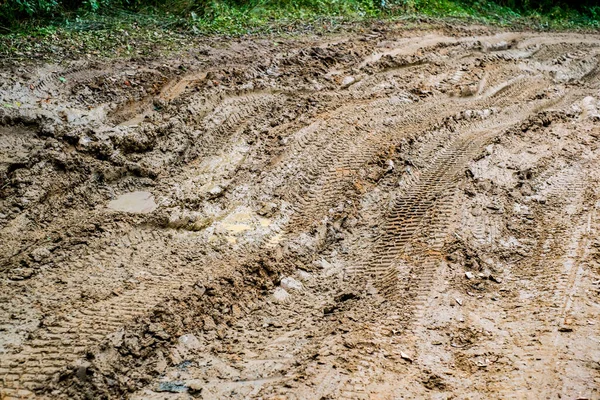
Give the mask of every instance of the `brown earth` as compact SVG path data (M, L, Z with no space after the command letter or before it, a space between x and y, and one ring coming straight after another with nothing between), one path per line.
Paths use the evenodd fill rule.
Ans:
M179 58L18 66L0 72L0 392L3 398L261 399L600 399L600 66L600 35L503 32L484 27L440 28L418 31L388 25L367 32L280 40L240 39L199 45Z

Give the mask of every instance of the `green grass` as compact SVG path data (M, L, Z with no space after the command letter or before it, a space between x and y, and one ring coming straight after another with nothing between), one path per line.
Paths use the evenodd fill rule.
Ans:
M524 12L501 6L494 2L475 0L254 0L247 1L241 0L181 0L167 3L156 3L152 6L137 7L135 12L109 6L111 0L88 0L76 12L63 12L41 19L30 18L10 27L4 27L5 34L0 35L0 55L5 61L76 58L83 57L137 57L172 51L180 51L190 46L192 37L213 34L230 36L252 34L288 34L329 32L341 26L355 28L380 20L399 21L417 21L424 18L449 20L461 23L478 23L544 30L581 29L598 29L600 22L600 7L590 8L586 14L554 7L550 12L528 11Z

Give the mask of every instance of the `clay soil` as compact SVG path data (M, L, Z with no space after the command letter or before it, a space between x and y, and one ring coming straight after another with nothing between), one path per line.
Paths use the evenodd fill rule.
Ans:
M0 392L2 398L85 399L600 399L600 36L591 34L506 32L486 27L439 27L416 31L383 24L362 32L283 39L203 40L179 57L94 62L92 58L48 65L15 65L0 71Z

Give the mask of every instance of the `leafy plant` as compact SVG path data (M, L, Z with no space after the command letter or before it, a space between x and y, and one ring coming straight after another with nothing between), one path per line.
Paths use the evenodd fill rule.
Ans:
M392 18L415 14L443 17L469 18L476 21L506 24L527 20L541 27L547 26L560 27L587 26L598 27L600 19L600 6L595 4L599 0L582 0L575 2L568 0L0 0L0 32L31 32L45 26L57 26L80 31L87 29L107 29L112 25L148 23L152 25L175 27L196 33L203 32L243 33L248 31L267 30L283 25L288 25L294 21L301 23L310 23L317 20L341 18L355 20L367 18Z

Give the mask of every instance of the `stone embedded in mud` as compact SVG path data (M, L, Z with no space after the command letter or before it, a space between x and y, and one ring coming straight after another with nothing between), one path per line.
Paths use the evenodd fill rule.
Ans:
M190 355L193 351L198 349L202 346L200 342L194 334L186 334L179 337L177 341L177 345L171 350L171 361L175 364L179 364L185 361Z
M297 273L298 277L303 281L307 281L311 279L312 277L313 276L309 273L303 270L298 270Z
M198 379L191 379L193 380L186 381L186 384L189 389L190 393L193 395L202 391L204 383L202 380Z
M350 86L356 82L356 79L352 76L346 76L343 80L341 86L342 88L346 88Z
M214 199L219 197L224 194L224 189L220 185L216 185L214 186L208 190L208 196L210 199Z
M403 359L412 363L413 361L412 357L411 357L405 353L401 351L400 353L400 357Z
M30 268L18 268L9 272L8 277L11 280L16 281L25 280L31 278L35 273L34 269Z
M278 302L284 302L288 300L290 296L290 295L285 289L281 287L277 287L274 292L273 294L273 298Z
M132 213L149 213L155 210L157 206L151 193L143 191L132 192L123 194L108 203L108 208L117 211Z
M164 329L160 324L155 323L151 323L148 327L148 332L152 333L153 335L154 336L161 339L166 340L170 338L170 336Z
M195 223L201 215L197 212L187 210L183 210L178 207L172 210L169 216L168 223L168 227L175 229L187 227L191 230L200 230L208 226L212 221L208 221L204 220L199 222L197 226Z
M178 343L182 345L184 347L188 349L196 349L200 347L201 347L201 345L199 341L194 334L185 334L187 335L183 335L178 338Z
M257 210L257 214L262 216L265 217L271 217L277 210L277 204L273 202L266 202L258 212Z
M31 252L31 256L36 262L40 262L50 256L51 254L50 250L44 247L41 247L37 248Z
M159 382L158 387L157 386L156 391L161 392L182 393L186 392L189 388L182 382Z
M283 289L290 290L302 290L303 286L301 282L291 277L286 277L281 280L280 284Z

